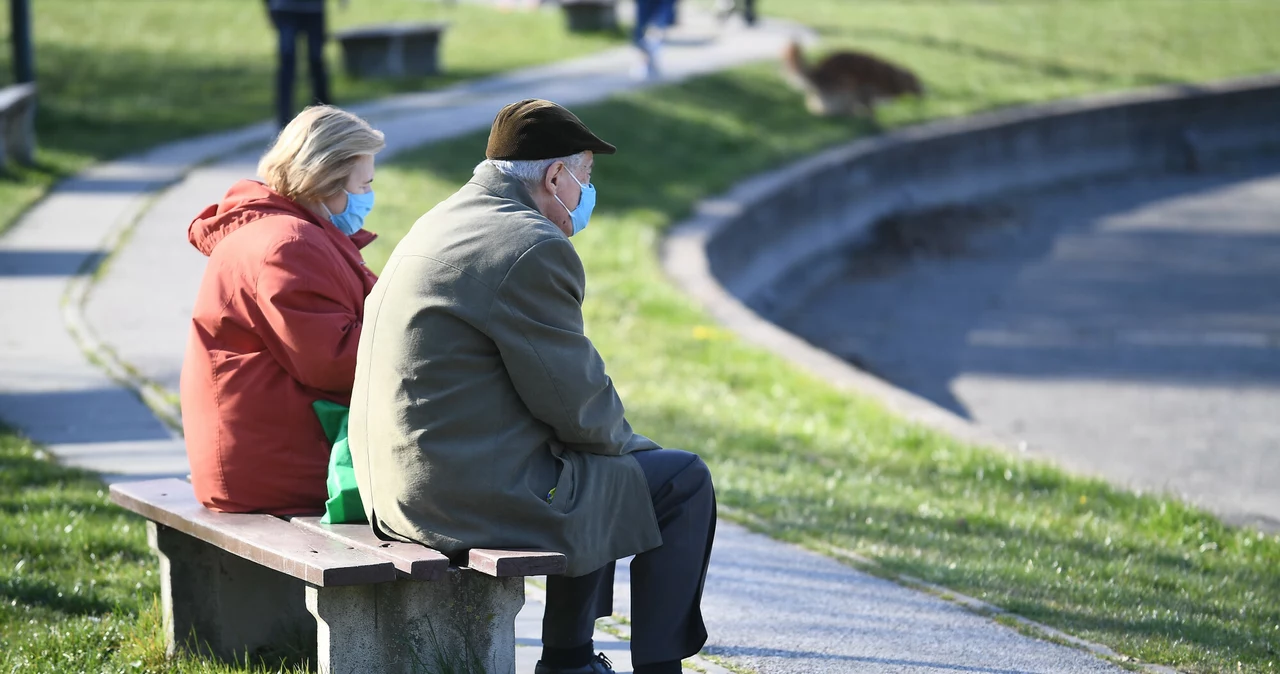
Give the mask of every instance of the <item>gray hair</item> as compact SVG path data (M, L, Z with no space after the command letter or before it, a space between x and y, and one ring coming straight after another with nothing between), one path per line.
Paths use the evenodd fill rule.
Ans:
M486 160L479 165L476 170L486 165L492 166L505 175L521 182L531 193L536 193L539 186L543 183L547 169L559 161L563 161L571 171L578 171L586 162L586 151L571 156L536 160Z

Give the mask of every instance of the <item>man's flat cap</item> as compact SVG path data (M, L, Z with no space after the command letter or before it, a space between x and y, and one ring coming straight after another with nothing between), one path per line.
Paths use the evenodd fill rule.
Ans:
M615 154L616 147L598 138L570 111L552 102L538 99L527 99L504 107L498 114L492 126L486 150L486 158L498 160L535 160L565 157L589 150L598 154Z

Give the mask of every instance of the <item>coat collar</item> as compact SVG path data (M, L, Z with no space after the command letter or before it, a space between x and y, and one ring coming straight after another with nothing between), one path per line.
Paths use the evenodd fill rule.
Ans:
M486 162L477 168L472 178L469 182L483 188L497 196L517 202L535 211L538 210L533 197L520 181L505 174Z

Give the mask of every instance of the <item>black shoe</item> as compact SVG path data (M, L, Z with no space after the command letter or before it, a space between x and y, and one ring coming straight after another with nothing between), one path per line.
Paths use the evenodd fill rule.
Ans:
M540 660L536 665L534 674L615 674L611 662L604 653L598 653L590 663L584 666L573 668L561 668L544 665Z

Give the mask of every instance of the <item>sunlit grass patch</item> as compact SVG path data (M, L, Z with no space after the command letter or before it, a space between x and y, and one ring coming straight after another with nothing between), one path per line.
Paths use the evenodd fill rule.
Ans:
M664 444L699 451L714 469L720 501L774 536L829 552L832 546L875 559L882 568L943 585L1141 659L1199 672L1275 670L1280 656L1280 539L1257 531L1228 527L1206 513L1170 499L1130 493L1000 451L974 447L894 418L873 402L845 393L726 333L663 276L655 252L663 231L689 213L696 200L718 194L743 178L829 146L873 132L867 123L811 118L771 65L763 64L574 110L598 133L620 147L618 155L598 159L594 180L601 196L591 227L574 240L588 270L587 331L604 355L637 429ZM1104 78L1091 62L1075 68L1042 68L1035 60L1090 41L1067 25L1033 25L1036 41L1019 47L1020 22L998 22L986 8L1015 7L1025 21L1036 7L1042 22L1072 13L1072 3L959 2L795 3L784 9L829 27L891 19L905 32L945 26L974 44L995 44L1019 57L1002 60L959 51L917 64L932 92L926 101L897 103L881 111L884 128L1002 105L1140 84L1236 74L1265 67L1261 55L1280 63L1274 43L1232 37L1245 19L1206 12L1193 2L1165 2L1163 12L1148 12L1152 3L1080 3L1106 6L1107 19L1149 33L1152 23L1218 43L1220 58L1212 68L1187 53L1130 42L1133 57L1108 59ZM424 148L379 170L380 206L369 222L384 237L365 253L377 269L414 219L467 180L485 145L482 133ZM1244 16L1270 17L1272 5L1235 3ZM914 52L905 48L893 57L910 61ZM934 13L932 21L907 20Z

